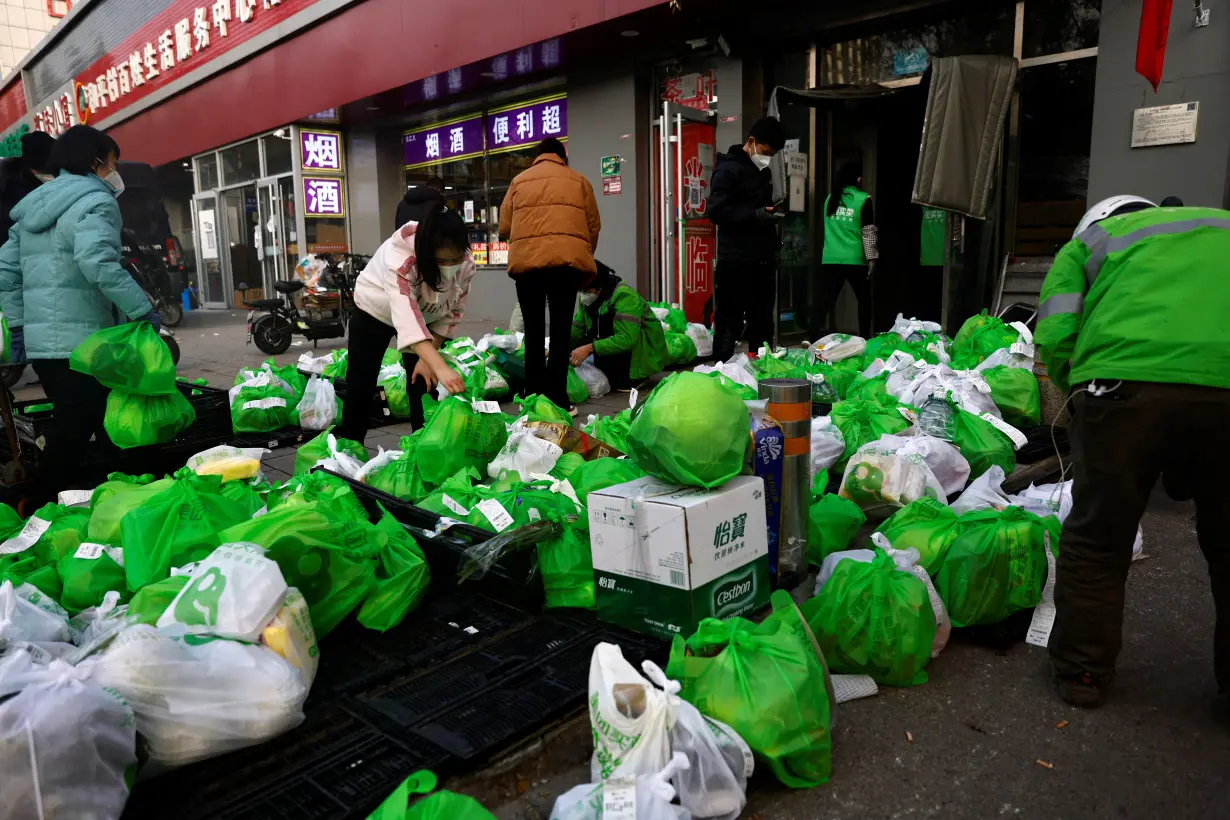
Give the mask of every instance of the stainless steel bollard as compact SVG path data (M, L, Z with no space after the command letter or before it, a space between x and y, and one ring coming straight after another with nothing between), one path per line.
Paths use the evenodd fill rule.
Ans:
M785 436L778 562L778 577L791 574L802 575L806 568L806 554L811 474L811 411L812 385L805 379L767 379L759 382L759 399L768 400L767 414L779 423Z

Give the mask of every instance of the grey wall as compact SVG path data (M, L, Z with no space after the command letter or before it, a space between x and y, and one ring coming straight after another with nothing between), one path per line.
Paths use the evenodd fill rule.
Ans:
M1162 86L1156 94L1146 80L1135 73L1135 55L1143 0L1103 0L1090 167L1089 200L1091 204L1111 195L1132 193L1158 200L1168 195L1179 195L1187 205L1225 207L1230 143L1230 17L1230 0L1203 0L1211 12L1211 25L1200 29L1193 28L1192 4L1184 0L1174 3ZM1137 108L1191 101L1200 102L1197 140L1194 144L1131 149L1132 112Z
M371 255L379 246L387 235L382 233L380 215L381 200L378 182L378 166L375 133L370 130L353 129L346 135L346 178L348 199L351 252Z

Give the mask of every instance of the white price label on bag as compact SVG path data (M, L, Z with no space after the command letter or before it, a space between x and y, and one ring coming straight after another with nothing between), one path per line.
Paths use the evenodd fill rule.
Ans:
M916 412L909 408L905 407L899 407L898 410L903 417L912 424L917 423L918 417Z
M487 401L473 400L472 404L473 412L485 414L497 414L501 412L499 404L493 401Z
M606 781L603 786L603 820L636 820L636 793L635 780L631 778L613 778Z
M1035 354L1035 347L1031 344L1018 342L1013 344L1009 348L1010 354L1033 359Z
M18 641L11 644L11 648L26 651L31 657L33 663L41 665L47 665L53 660L53 656L45 650L31 643L22 641Z
M105 547L103 544L87 542L81 544L76 551L74 557L79 559L88 560L97 560L104 551Z
M979 417L993 426L1011 440L1014 446L1014 450L1018 450L1028 443L1028 438L1020 431L998 418L988 413L982 413Z
M243 409L267 409L277 407L286 407L287 403L284 398L270 398L248 401L243 405Z
M442 494L442 502L446 508L459 515L464 516L468 516L470 511L446 494Z
M489 521L497 532L502 532L510 527L513 523L513 519L509 513L503 508L497 500L493 499L487 499L480 502L477 507Z
M92 497L92 491L86 490L65 490L58 493L58 503L65 506L75 506L89 503Z
M1056 577L1056 562L1051 549L1050 532L1044 532L1044 548L1046 552L1048 575L1040 601L1035 610L1026 639L1027 644L1046 648L1049 643L1049 639L1056 615L1056 609L1054 601L1054 589Z
M0 544L0 555L19 553L28 549L36 543L49 527L52 522L36 517L30 517L19 533Z

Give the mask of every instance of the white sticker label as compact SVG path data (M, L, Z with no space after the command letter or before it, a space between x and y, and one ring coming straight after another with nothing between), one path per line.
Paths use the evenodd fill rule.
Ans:
M635 408L638 401L639 391L635 388L633 388L630 393L629 398L629 408Z
M1013 355L1033 359L1035 354L1035 347L1031 344L1018 342L1013 344L1009 348L1009 352Z
M474 400L472 404L474 412L485 414L497 414L501 412L499 404L493 401L484 401Z
M487 499L480 502L477 507L489 521L497 532L502 532L507 529L513 524L513 520L511 516L495 499Z
M912 424L917 422L917 414L912 409L905 407L899 407L898 410L903 417Z
M58 493L58 503L65 506L75 506L89 503L92 497L92 491L86 490L65 490Z
M442 494L442 502L447 509L461 516L468 516L470 511L454 500L447 494Z
M86 560L97 560L103 552L105 547L103 544L87 542L81 544L75 552L75 558Z
M1001 432L1011 440L1014 446L1014 450L1018 450L1028 443L1028 438L1021 432L1014 427L1008 424L1002 420L988 413L981 413L980 417Z
M13 643L13 648L24 650L31 656L32 660L35 664L46 665L53 661L53 656L45 650L33 644L22 641Z
M243 409L267 409L277 407L287 407L286 399L273 397L264 399L248 401L243 405Z
M606 781L603 786L603 812L602 817L606 820L636 820L637 814L636 807L637 803L635 781L631 778L613 778Z
M31 517L27 521L18 535L12 537L0 544L0 555L18 553L22 552L34 545L50 526L51 522L37 517Z
M1027 644L1047 648L1056 615L1054 599L1054 591L1056 572L1056 563L1051 547L1049 530L1044 535L1044 547L1046 554L1048 575L1042 594L1041 599L1035 610L1026 639Z

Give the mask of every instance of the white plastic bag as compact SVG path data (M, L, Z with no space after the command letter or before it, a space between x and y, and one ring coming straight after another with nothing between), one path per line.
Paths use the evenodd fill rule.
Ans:
M576 786L557 798L549 820L692 820L692 816L684 807L672 805L676 790L669 783L678 773L689 765L686 757L681 753L674 755L662 771L633 778L618 778L599 783Z
M940 333L942 329L940 324L930 321L926 321L915 318L905 319L900 312L890 330L904 340L906 340L915 333Z
M861 337L839 333L834 333L826 336L817 341L811 348L817 356L827 362L836 362L862 355L866 348L866 340Z
M386 450L378 447L378 453L360 467L354 475L354 479L364 484L368 483L370 477L378 472L390 463L404 456L404 451L398 450Z
M949 395L964 409L977 415L988 413L998 418L1003 417L991 395L990 387L977 371L955 371L946 364L933 365L924 363L916 363L913 368L908 368L890 377L886 386L887 391L901 402L918 408L925 399L934 394Z
M588 359L574 368L577 375L585 385L591 399L600 398L611 392L611 385L606 375L593 363L592 359Z
M303 704L308 692L298 670L273 651L261 646L205 636L171 637L150 626L141 624L129 627L116 636L102 655L86 659L79 668L89 668L93 680L105 687L111 687L130 704L136 716L138 732L146 739L151 768L169 768L184 765L271 739L299 725L303 719Z
M758 380L746 354L741 353L736 355L726 362L713 365L699 365L694 368L694 372L706 374L716 371L738 383L756 390L758 389Z
M675 722L677 713L666 693L651 684L625 659L619 646L604 642L596 645L592 654L589 678L589 711L595 746L591 764L591 782L598 782L613 778L651 774L661 771L670 759L670 731Z
M842 497L852 500L870 516L887 514L914 501L927 496L942 500L947 497L942 486L922 455L917 452L898 452L895 444L882 444L877 441L863 446L850 458L843 476L839 493Z
M950 443L926 434L900 436L885 434L875 444L886 451L894 450L901 455L919 454L924 459L943 489L945 497L961 491L969 480L970 468L968 461L956 447Z
M266 557L264 548L250 543L222 544L197 565L186 584L159 618L157 624L160 629L172 629L190 634L206 634L250 642L256 641L265 627L280 608L287 593L288 586L277 563Z
M488 464L488 473L491 478L499 478L504 471L516 471L523 480L530 480L531 476L546 476L554 467L564 451L558 445L536 436L533 430L525 428L523 419L518 419L510 428L508 437L497 456Z
M0 705L0 816L6 820L53 820L57 818L79 818L91 820L116 820L121 815L129 795L127 774L136 763L136 725L132 709L120 698L89 678L88 672L54 660L34 675L36 681L15 697Z
M1069 480L1060 484L1031 485L1020 493L1006 497L1011 504L1040 516L1055 515L1063 525L1073 506L1072 491L1073 481ZM1143 555L1143 529L1139 524L1133 546L1133 560L1139 560Z
M1001 486L1006 477L1003 468L998 465L994 465L976 479L971 484L951 506L958 515L963 515L971 511L987 509L1002 510L1012 505L1012 501L1003 491Z
M13 641L44 642L69 642L68 613L59 604L28 583L15 588L10 580L5 580L0 585L0 637Z
M326 439L330 455L323 459L318 460L312 467L319 466L348 478L355 478L365 465L351 454L338 449L336 438L331 432Z
M703 359L710 357L713 353L713 338L708 329L705 325L697 323L688 323L686 327L686 333L693 342L696 348L698 358Z
M325 367L333 361L331 353L323 356L316 357L309 351L300 354L297 364L297 369L303 372L313 374L318 374L322 373Z
M976 366L975 370L984 371L996 367L1003 366L1020 369L1033 370L1035 363L1032 344L1021 347L1015 346L1002 348L996 350Z
M83 647L113 631L118 631L126 625L127 605L119 605L120 592L113 590L105 593L103 600L98 606L85 609L73 616L67 624L71 640L76 647Z
M811 476L813 484L820 471L828 469L839 460L845 450L845 441L843 433L832 421L830 416L822 416L811 419L811 453L812 467Z
M306 430L323 430L333 425L337 415L337 402L335 389L333 383L314 374L308 382L304 394L297 407L301 427Z
M196 454L187 460L186 466L199 475L223 475L223 481L254 478L260 471L262 457L271 451L263 448L244 448L227 445L219 445Z
M695 819L735 820L746 804L747 782L754 770L754 758L745 741L727 725L707 718L693 705L679 698L680 684L667 678L663 670L651 661L646 660L641 665L646 677L667 692L678 715L676 722L669 733L672 754L684 754L690 766L675 773L672 782L682 805Z

